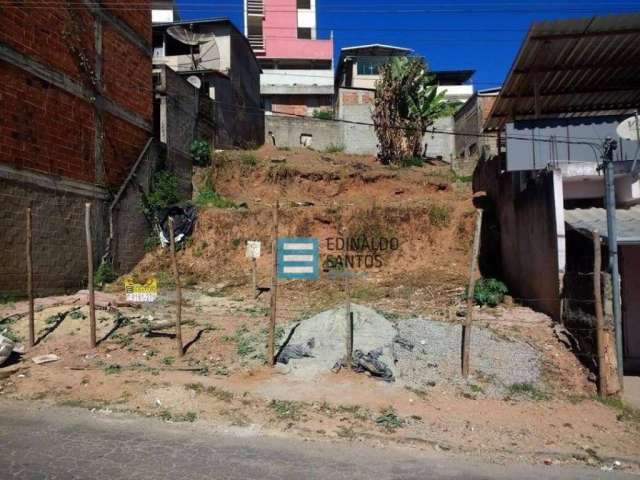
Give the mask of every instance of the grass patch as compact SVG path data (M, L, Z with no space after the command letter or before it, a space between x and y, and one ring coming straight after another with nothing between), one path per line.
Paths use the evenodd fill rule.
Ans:
M527 382L522 382L520 383L514 383L508 387L508 392L510 396L522 396L527 397L533 400L538 401L549 400L550 396L545 392L544 392L531 383Z
M239 159L243 166L253 167L257 166L258 162L258 160L256 156L252 153L243 153L239 158Z
M388 407L380 411L380 415L375 419L375 423L380 427L389 432L392 432L399 428L402 428L406 423L397 413L393 406Z
M450 206L441 204L433 204L428 207L427 214L429 221L431 225L437 228L445 228L449 226L451 221L451 217L452 209Z
M413 156L411 157L406 157L401 159L399 165L404 168L413 167L423 167L424 165L424 159L421 157L417 156Z
M626 404L620 397L616 396L600 397L596 396L595 400L609 407L618 411L617 418L618 421L628 421L638 423L640 423L640 410Z
M175 358L171 356L167 356L162 358L161 362L163 365L170 366L174 364L175 360Z
M103 367L103 371L108 375L121 373L122 369L121 365L117 364L110 364Z
M323 151L322 149L322 153L329 154L340 153L344 151L345 150L345 146L341 144L329 144Z
M169 422L195 422L197 419L197 413L189 411L184 414L173 414L168 410L163 410L159 415L162 420Z
M269 404L269 408L273 411L277 418L281 420L299 420L302 415L302 410L303 404L300 402L289 401L279 400L272 400Z
M195 202L198 206L205 207L222 208L220 209L238 208L237 204L231 200L221 196L216 192L209 186L199 192L196 198Z

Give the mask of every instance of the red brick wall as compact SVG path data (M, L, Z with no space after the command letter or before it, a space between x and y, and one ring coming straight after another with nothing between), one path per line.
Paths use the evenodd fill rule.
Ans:
M0 61L0 163L86 181L94 181L94 110L87 102L52 86L46 82L32 76L22 70Z
M65 92L15 67L0 61L0 163L62 176L81 181L95 182L95 131L94 106L88 102ZM64 6L64 2L56 2L57 7L35 6L32 0L28 6L0 6L0 42L56 71L66 74L89 89L93 88L95 65L94 32L94 17L77 2L70 2L70 7ZM150 123L153 117L151 59L105 21L103 31L103 71L104 95L125 109ZM121 183L151 134L118 118L105 114L104 163L107 183L112 186ZM143 9L145 1L137 0L135 10L114 8L111 13L126 23L151 45L151 21L149 9ZM107 0L103 4L118 3L122 6L122 0Z

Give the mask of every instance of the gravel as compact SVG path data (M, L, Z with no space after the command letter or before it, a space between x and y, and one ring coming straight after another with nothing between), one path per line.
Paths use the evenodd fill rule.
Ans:
M538 352L527 343L499 337L486 327L477 326L472 329L471 352L471 374L469 380L465 380L460 376L461 325L435 321L423 318L411 318L391 322L373 309L352 303L351 309L354 313L354 350L359 349L365 353L381 348L383 353L380 358L393 372L397 384L416 389L425 389L441 384L458 385L465 391L490 397L501 397L508 393L510 385L518 383L536 386L540 381L540 361ZM346 312L344 306L320 313L289 328L284 338L291 336L289 344L304 344L313 338L315 342L311 358L292 359L285 368L288 374L311 380L316 376L328 372L345 354Z

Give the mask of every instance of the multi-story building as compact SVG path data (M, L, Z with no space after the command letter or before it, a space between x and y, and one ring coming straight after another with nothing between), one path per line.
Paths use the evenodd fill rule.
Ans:
M152 0L151 5L152 23L168 23L181 20L180 19L175 0Z
M301 115L312 115L315 110L330 110L332 106L333 92L333 39L317 39L316 8L316 0L244 0L245 33L257 57L263 72L261 76L261 94L267 112Z

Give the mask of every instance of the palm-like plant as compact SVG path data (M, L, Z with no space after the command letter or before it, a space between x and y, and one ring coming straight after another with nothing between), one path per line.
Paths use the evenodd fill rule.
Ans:
M458 108L458 104L444 100L446 91L439 91L433 75L429 75L427 66L422 58L392 57L390 62L380 68L380 78L376 85L376 97L373 118L374 126L379 142L379 160L385 164L398 164L403 158L421 156L422 140L424 132L436 119L450 115Z

